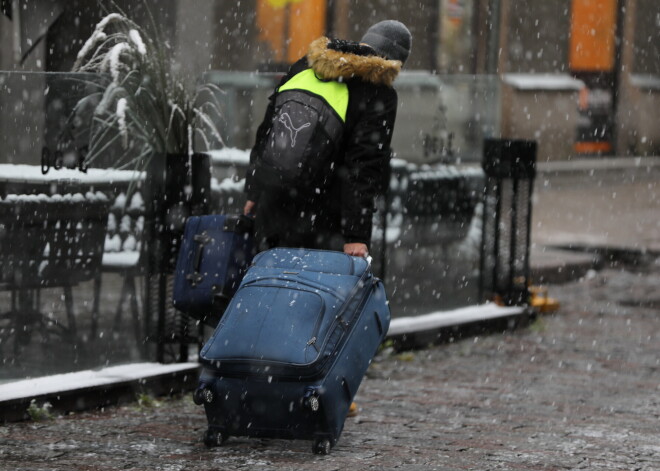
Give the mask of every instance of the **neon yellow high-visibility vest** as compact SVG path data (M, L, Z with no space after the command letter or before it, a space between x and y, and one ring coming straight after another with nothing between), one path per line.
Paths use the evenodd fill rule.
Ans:
M325 81L318 78L312 69L306 69L293 77L278 89L278 93L288 90L302 90L310 92L323 98L337 114L344 123L345 123L349 97L348 88L346 83L331 80Z

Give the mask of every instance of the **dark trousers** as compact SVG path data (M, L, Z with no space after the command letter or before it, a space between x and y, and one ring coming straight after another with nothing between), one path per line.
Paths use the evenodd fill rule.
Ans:
M257 205L255 224L255 234L259 251L277 247L295 247L343 251L344 240L341 234L341 222L339 212L334 210L326 197L319 196L305 197L285 192L263 192Z

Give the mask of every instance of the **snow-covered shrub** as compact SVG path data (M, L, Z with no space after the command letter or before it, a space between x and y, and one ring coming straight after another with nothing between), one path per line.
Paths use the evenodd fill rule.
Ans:
M73 113L93 107L85 165L90 165L111 150L112 167L120 169L144 170L153 156L168 153L189 155L193 153L193 141L200 142L206 148L194 150L209 150L210 144L223 141L214 123L221 115L216 99L217 87L210 84L201 86L192 92L171 70L167 42L161 38L156 23L152 18L153 36L122 13L111 13L102 19L79 52L74 67L74 72L91 72L100 76L100 80L93 80L88 84L92 92L79 101ZM206 99L203 103L198 97L202 92Z

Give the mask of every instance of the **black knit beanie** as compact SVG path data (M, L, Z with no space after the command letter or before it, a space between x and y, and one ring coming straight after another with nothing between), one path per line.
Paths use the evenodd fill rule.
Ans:
M368 45L374 49L378 54L392 60L397 60L404 63L408 57L411 49L412 37L410 32L404 24L395 20L385 20L371 26L364 35L360 42Z

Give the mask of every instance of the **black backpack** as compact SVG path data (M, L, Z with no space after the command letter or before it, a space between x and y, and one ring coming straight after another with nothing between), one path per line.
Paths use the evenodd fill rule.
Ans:
M273 118L263 151L256 162L257 174L261 184L267 187L285 188L291 186L298 188L323 188L329 182L337 164L336 157L343 143L346 111L348 103L348 87L344 82L325 81L318 78L312 69L306 69L293 77L277 90Z

